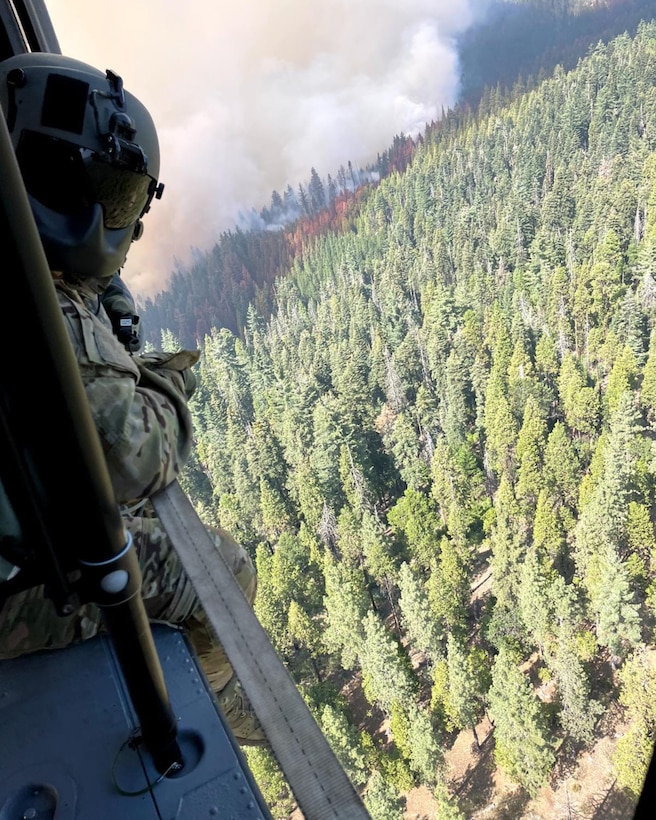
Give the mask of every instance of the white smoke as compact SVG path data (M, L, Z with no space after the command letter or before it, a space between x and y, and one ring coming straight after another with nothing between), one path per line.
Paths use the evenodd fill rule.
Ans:
M117 0L103 4L82 0L45 0L63 53L101 68L111 68L123 76L126 87L146 104L158 128L162 157L160 178L167 189L146 217L144 237L132 247L123 276L136 294L146 297L163 288L176 262L189 263L192 246L205 250L236 223L239 213L268 206L272 191L307 182L312 167L323 177L351 161L356 167L372 162L398 134L415 135L458 99L459 75L454 39L473 23L474 11L487 5L487 0L245 0L137 0Z

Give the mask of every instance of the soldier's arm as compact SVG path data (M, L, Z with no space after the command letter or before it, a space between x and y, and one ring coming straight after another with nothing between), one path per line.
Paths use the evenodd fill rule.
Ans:
M146 361L130 356L112 333L111 324L104 313L95 315L82 303L59 289L59 299L73 345L94 420L102 442L111 478L119 503L149 496L171 483L178 475L190 452L192 440L192 423L187 403L194 381L188 368L167 367L168 361Z

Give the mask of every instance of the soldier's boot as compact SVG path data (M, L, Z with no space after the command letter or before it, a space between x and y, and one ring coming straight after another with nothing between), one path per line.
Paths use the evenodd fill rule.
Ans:
M220 707L238 743L243 746L267 746L268 742L263 729L251 704L244 690L234 674L229 682L217 695Z

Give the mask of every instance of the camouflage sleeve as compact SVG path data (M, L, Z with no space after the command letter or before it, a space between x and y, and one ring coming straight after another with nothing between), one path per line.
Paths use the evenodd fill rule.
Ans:
M110 475L119 503L146 497L165 487L177 477L190 452L192 437L192 425L187 403L190 379L194 384L193 375L179 364L178 369L167 365L169 361L150 362L131 357L112 333L111 324L102 307L96 314L85 305L58 287L58 294L68 332L72 342L94 421L101 439ZM191 351L192 356L197 361L198 353Z

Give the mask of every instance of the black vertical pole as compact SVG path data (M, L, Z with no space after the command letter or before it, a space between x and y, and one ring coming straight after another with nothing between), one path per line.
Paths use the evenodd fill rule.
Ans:
M37 533L45 567L60 568L52 584L61 590L66 584L66 573L78 569L89 598L100 606L147 746L161 774L181 763L176 724L140 591L141 575L136 554L124 527L55 290L12 147L4 118L0 115L0 227L2 315L0 322L0 349L4 350L0 399L0 433L4 431L3 453L10 456L0 467L4 487L18 515L29 511L30 518L21 522L29 534Z

